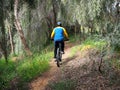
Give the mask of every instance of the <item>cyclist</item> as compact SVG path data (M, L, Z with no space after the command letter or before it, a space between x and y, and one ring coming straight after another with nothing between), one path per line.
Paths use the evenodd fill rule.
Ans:
M54 58L56 58L57 50L58 45L59 47L59 43L61 43L61 48L63 55L64 53L64 42L65 36L67 40L68 38L68 33L67 33L65 28L63 27L62 26L61 22L57 22L57 27L54 28L51 34L51 39L55 40L54 41Z

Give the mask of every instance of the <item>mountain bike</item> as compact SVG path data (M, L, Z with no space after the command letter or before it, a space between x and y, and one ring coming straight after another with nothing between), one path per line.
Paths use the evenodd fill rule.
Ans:
M62 54L64 53L61 48L62 48L61 45L62 47L61 42L58 42L57 52L56 57L56 63L58 67L60 67L60 63L62 60ZM69 41L69 39L65 39L64 41Z
M62 53L63 55L61 48L61 43L59 41L59 45L57 49L56 60L57 67L60 67L60 63L62 60Z

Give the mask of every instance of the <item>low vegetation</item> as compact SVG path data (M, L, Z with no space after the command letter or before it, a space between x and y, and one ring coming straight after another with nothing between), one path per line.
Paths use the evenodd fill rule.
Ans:
M87 50L91 48L96 48L94 49L102 50L105 46L107 43L106 44L105 39L99 39L101 38L94 36L96 37L90 37L88 38L80 44L77 45L71 49L71 54L70 55L71 57L75 55L77 51L82 51Z
M51 57L52 53L51 52L46 54L45 53L39 54L34 54L33 56L24 58L25 59L21 60L23 59L14 61L12 60L13 59L9 60L8 64L5 63L5 60L0 60L0 68L1 66L0 71L0 89L4 89L11 88L13 87L11 86L15 84L16 87L17 84L20 85L20 82L25 83L29 82L30 81L44 72L49 69L49 61Z

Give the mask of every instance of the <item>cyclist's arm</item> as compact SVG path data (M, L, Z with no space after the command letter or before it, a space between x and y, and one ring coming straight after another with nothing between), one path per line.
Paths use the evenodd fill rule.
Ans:
M53 39L55 32L54 28L51 34L51 39Z
M67 39L68 39L68 33L67 33L65 28L63 28L64 34Z

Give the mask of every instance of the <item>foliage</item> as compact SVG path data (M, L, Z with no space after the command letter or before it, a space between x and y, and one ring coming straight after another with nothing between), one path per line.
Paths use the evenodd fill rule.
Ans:
M118 5L116 4L120 2L117 0L86 0L71 0L67 1L63 0L60 2L64 4L61 7L61 8L64 7L64 12L61 12L61 17L64 17L65 21L70 24L74 25L77 22L84 27L86 27L86 26L90 28L96 32L97 30L98 34L104 35L107 40L105 40L109 42L107 42L110 46L114 47L115 51L117 48L119 51L119 41L120 31L119 33L120 27L119 21L120 17L119 14L117 10L119 10L116 5ZM78 31L80 30L79 28Z
M49 61L48 60L50 59L50 55L48 54L40 54L42 55L37 54L32 57L34 58L30 57L27 58L21 62L19 62L18 67L16 69L18 73L18 77L19 75L21 79L22 78L23 81L29 81L42 73L47 70L48 70L49 66L49 62L48 64Z
M34 56L28 57L27 57L23 60L19 60L15 62L13 60L9 60L8 64L6 64L4 60L0 60L0 74L1 72L0 77L0 89L7 89L12 87L11 85L12 81L16 78L18 78L18 81L16 82L20 82L17 84L25 83L33 79L44 72L49 69L49 63L48 63L50 58L51 58L52 53L51 52L46 54L45 53L37 54L32 55Z
M62 3L63 3L65 7L64 7L66 11L70 11L65 13L67 14L63 14L61 15L65 15L64 18L66 20L68 21L66 22L73 23L77 20L79 23L80 24L84 24L82 25L89 23L89 21L93 21L96 17L100 15L102 5L101 4L101 0L96 0L98 1L94 0L90 0L92 1L86 0L81 0L77 1L79 0L73 0L75 1L71 0L68 1L62 0L61 4Z
M107 37L108 41L109 44L113 47L115 51L120 51L120 42L119 44L120 40L120 24L116 25L114 25L114 24L110 26L110 30L113 31L109 33Z
M3 89L11 87L10 86L10 81L12 81L14 77L15 78L17 75L15 69L16 65L15 67L15 63L10 60L9 61L7 65L4 60L0 60L0 89Z
M90 37L88 38L84 41L83 42L82 46L84 46L91 45L89 46L94 47L101 50L106 44L106 43L105 39L103 39L99 37L95 37L97 36L93 37Z
M83 44L77 45L74 47L72 47L70 57L71 55L71 57L75 55L78 50L81 51L85 51L91 48L96 48L96 49L101 51L103 48L103 46L104 48L106 44L107 44L105 39L102 38L98 36L92 36L94 37L89 37L84 41L81 43Z
M19 11L18 13L21 25L28 44L32 52L38 52L42 50L44 46L45 45L49 43L50 34L54 25L54 19L59 20L63 22L64 26L76 25L76 26L80 25L84 27L87 27L96 32L96 31L100 34L105 35L105 33L108 39L109 37L108 43L112 46L116 46L118 49L119 43L119 32L118 32L120 27L119 22L119 15L117 14L117 10L116 3L120 2L117 0L73 0L67 0L69 1L63 0L20 0L18 10ZM23 50L21 42L19 36L15 30L14 25L14 19L13 12L14 0L5 0L3 1L4 5L5 16L3 19L5 20L3 21L8 21L8 25L6 22L5 23L5 27L10 26L11 29L13 34L12 35L14 42L15 51L17 54L22 53L23 53ZM55 7L56 17L54 14L53 10L54 8L53 7L54 3L56 8ZM82 30L79 28L77 28L77 31ZM73 33L74 30L70 32L73 34ZM9 37L8 40L9 42ZM116 34L117 32L117 36Z

